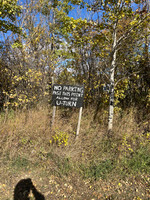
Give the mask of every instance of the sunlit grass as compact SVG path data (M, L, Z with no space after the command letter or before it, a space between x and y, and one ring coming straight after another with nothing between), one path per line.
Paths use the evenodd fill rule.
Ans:
M120 195L120 199L135 199L142 198L142 191L144 188L144 195L148 198L147 184L149 184L148 175L150 172L150 142L149 133L147 132L143 134L143 126L147 125L147 122L141 122L140 126L136 121L133 110L131 112L125 113L122 118L116 115L114 123L114 130L111 138L107 138L107 127L105 126L107 118L104 114L98 116L97 120L93 121L93 117L94 113L87 109L83 110L80 132L77 140L75 136L78 118L78 110L62 109L57 109L54 126L51 128L50 124L52 116L52 110L49 111L47 107L42 107L38 109L34 109L22 112L8 112L7 120L5 120L5 113L1 113L0 118L0 144L1 166L9 169L8 172L14 174L22 171L26 172L31 171L38 170L40 176L47 178L52 175L61 179L67 177L73 181L74 181L75 177L85 182L89 181L90 187L95 187L95 199L101 194L101 199L106 199L109 197L112 199L117 199ZM136 187L137 192L133 194L133 192ZM136 185L132 185L135 180ZM103 186L98 185L103 183ZM55 141L50 143L53 139Z

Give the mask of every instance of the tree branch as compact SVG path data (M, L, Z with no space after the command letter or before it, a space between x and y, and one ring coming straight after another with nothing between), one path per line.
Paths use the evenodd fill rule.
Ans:
M142 19L135 25L128 30L124 35L119 38L115 47L115 49L118 47L123 40L127 39L128 36L131 32L133 30L139 26L149 15L150 17L150 13L147 15Z

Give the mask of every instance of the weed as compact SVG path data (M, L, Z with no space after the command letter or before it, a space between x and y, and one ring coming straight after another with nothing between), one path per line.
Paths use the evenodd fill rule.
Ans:
M92 178L96 180L100 178L104 178L103 179L107 177L112 171L115 167L115 163L112 162L114 161L107 159L109 160L102 161L98 163L93 164L92 162L88 167L85 167L85 165L81 165L82 174L84 175L84 178Z
M72 167L71 168L71 164L69 158L65 158L61 159L58 159L57 164L61 174L66 175L68 175Z
M12 160L12 167L16 167L18 169L23 169L21 168L27 169L29 167L30 163L28 159L23 157L18 156L17 158L16 156L16 160L15 158L13 162Z
M53 152L49 152L47 155L48 158L52 159L55 164L56 165L58 169L57 171L59 174L60 175L68 175L71 170L73 165L72 164L71 160L68 158L63 157L59 157L58 155Z
M134 173L135 172L141 172L150 173L150 155L148 146L144 146L146 147L139 147L141 148L137 150L132 156L133 157L128 158L124 158L122 161L122 165L123 165L127 168L132 172Z
M51 137L54 139L50 140L50 144L53 143L57 145L57 146L61 146L62 145L67 146L68 145L68 141L69 135L66 133L62 131L58 130L56 130L56 132L54 136Z

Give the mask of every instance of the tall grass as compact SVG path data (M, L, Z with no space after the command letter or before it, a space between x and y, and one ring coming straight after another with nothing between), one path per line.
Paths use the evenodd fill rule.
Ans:
M147 200L149 197L149 187L150 181L149 177L150 169L150 146L149 119L148 117L142 121L137 121L136 114L136 110L131 109L121 114L115 113L113 133L111 137L107 137L107 112L102 112L97 115L97 119L93 122L94 111L91 109L83 109L80 132L77 140L75 137L78 119L78 110L61 108L56 110L56 116L53 128L50 127L52 115L52 111L45 106L25 111L16 112L12 111L8 112L7 121L4 114L0 112L0 172L5 170L6 174L1 175L1 179L5 178L5 180L9 179L9 174L17 175L22 172L30 174L36 173L36 176L44 177L44 180L51 176L59 180L64 186L64 180L69 181L73 186L78 188L78 193L74 193L75 199L82 199L80 195L84 192L86 197L84 199L132 199L138 199ZM83 182L86 186L83 190L82 187ZM44 186L44 182L41 184Z
M75 141L75 135L78 118L78 111L73 109L57 109L55 121L53 129L50 128L50 123L52 115L52 110L49 111L47 107L40 107L37 109L32 109L27 111L14 113L12 111L8 113L8 120L4 122L4 114L0 113L0 151L1 159L10 162L22 163L26 166L29 162L33 163L48 159L48 154L52 152L60 158L55 160L56 156L53 160L58 169L66 174L73 170L80 174L85 178L92 178L94 179L105 178L112 174L118 173L122 174L123 170L125 175L132 173L150 173L150 157L149 152L150 148L149 139L149 132L143 133L143 127L145 123L146 125L148 120L140 123L140 126L136 121L135 114L136 112L132 109L129 111L124 113L121 117L116 114L114 124L114 128L112 138L107 138L107 130L106 125L107 115L98 116L97 120L93 121L94 112L87 109L83 110L80 133L79 134L79 138ZM57 147L57 143L49 143L55 135L55 140L57 140L56 135L61 131L61 138L63 133L67 134L67 142L65 147L63 143Z

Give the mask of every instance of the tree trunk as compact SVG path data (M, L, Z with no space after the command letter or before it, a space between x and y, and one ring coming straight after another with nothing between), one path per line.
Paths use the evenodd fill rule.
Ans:
M117 21L116 21L113 28L113 45L112 58L110 72L110 93L109 108L108 126L108 132L111 132L113 127L113 123L114 109L114 84L115 86L114 81L115 75L116 59L116 55L117 51L116 46L117 42L116 33Z

